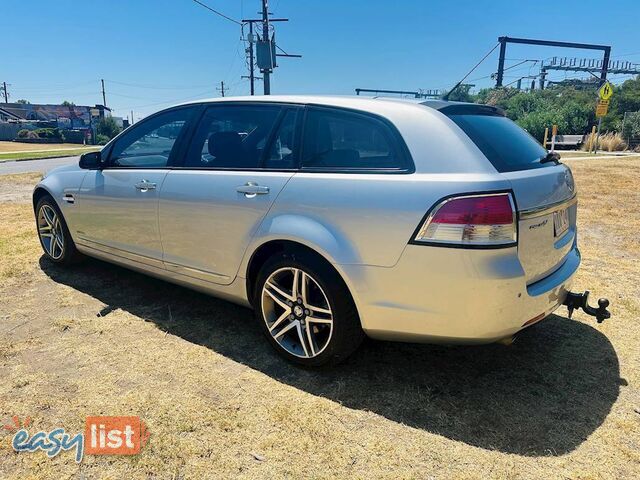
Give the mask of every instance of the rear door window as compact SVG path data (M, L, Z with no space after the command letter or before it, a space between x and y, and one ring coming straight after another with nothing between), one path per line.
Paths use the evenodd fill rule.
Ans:
M445 111L444 113L460 127L482 152L492 164L498 172L507 172L555 166L555 162L540 163L540 159L546 155L547 151L533 137L511 120L501 115L481 114L449 114Z
M281 111L281 107L273 105L239 105L230 104L208 107L197 129L190 146L184 166L200 168L242 169L254 169L259 168L272 131Z
M303 139L303 168L338 171L360 170L407 170L407 157L400 146L395 134L389 125L375 117L345 110L318 108L309 108L306 117Z

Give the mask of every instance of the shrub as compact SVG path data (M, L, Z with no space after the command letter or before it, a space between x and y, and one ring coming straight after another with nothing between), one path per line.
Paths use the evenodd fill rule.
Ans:
M62 140L62 134L58 128L41 128L34 130L34 133L40 138L57 139Z
M632 112L627 114L624 120L623 133L624 138L628 140L635 137L640 137L640 112Z
M83 131L77 130L66 130L62 132L63 141L69 143L73 143L80 144L84 143L85 135Z
M96 131L99 135L103 135L110 139L116 136L120 132L120 128L112 117L104 117L99 120Z
M599 136L596 149L610 152L617 151L622 151L627 149L627 144L620 133L609 132ZM592 138L590 134L582 146L582 150L587 151L592 151L595 138L595 134Z
M622 151L627 149L627 145L620 133L610 132L600 136L599 141L599 147L604 150L611 152L616 151Z
M96 144L100 145L104 145L109 142L110 138L108 136L101 134L97 134L96 137Z
M567 123L560 111L553 109L546 110L542 110L529 112L515 121L535 138L540 142L542 142L544 134L545 128L554 124L558 125L558 132L567 132Z
M29 134L30 131L27 129L22 129L18 131L17 136L19 138L28 138Z

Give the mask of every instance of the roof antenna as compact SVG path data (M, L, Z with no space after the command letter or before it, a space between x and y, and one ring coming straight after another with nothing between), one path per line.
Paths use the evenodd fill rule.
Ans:
M464 81L486 58L500 45L500 41L472 68L451 90L449 90L442 98L442 100L447 101L449 100L449 97Z

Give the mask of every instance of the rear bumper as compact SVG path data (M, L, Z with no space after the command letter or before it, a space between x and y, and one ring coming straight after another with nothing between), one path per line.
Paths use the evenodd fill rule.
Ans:
M370 337L387 340L454 343L487 343L512 335L526 326L547 316L562 304L571 286L572 279L580 263L580 253L574 244L561 267L545 278L527 286L524 271L517 255L517 247L502 249L474 250L408 245L398 263L392 268L358 265L339 265L351 290L359 312L363 328Z

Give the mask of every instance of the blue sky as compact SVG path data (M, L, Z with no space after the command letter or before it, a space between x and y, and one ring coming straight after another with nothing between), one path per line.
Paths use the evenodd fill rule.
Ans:
M290 22L277 24L277 42L286 52L303 54L303 59L282 59L272 78L272 93L352 94L356 87L412 90L450 87L496 44L498 35L613 45L612 58L640 63L640 3L636 0L608 1L521 1L335 0L270 0L270 7L275 16L290 18ZM216 88L223 79L232 95L248 95L248 82L239 78L247 73L239 26L215 15L189 0L3 0L0 12L4 42L0 65L0 81L8 82L12 101L23 97L34 103L56 103L66 99L79 104L101 103L100 79L105 78L108 105L121 117L134 110L136 119L175 103L197 98L220 96ZM598 57L596 52L513 45L507 48L508 67L526 59L547 59L553 56ZM233 18L256 17L260 0L202 0ZM496 71L497 50L468 78L479 87L492 85L489 75ZM529 61L506 72L505 84L538 71L538 67ZM565 73L555 73L554 78L565 78ZM613 77L616 82L626 77Z

